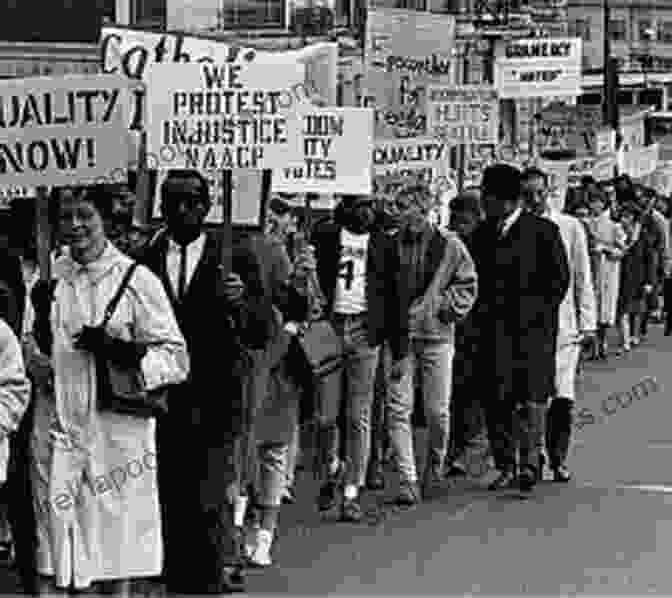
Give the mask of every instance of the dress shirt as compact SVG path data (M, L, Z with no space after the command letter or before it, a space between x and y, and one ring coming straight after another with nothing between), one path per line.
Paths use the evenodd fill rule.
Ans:
M499 239L503 238L507 234L510 229L520 216L522 212L522 207L518 207L513 213L506 217L502 224L500 224L499 235Z
M175 296L179 298L179 274L180 272L182 247L170 238L166 259L167 271ZM205 234L201 234L198 238L187 245L186 285L185 290L189 285L203 252L206 238Z

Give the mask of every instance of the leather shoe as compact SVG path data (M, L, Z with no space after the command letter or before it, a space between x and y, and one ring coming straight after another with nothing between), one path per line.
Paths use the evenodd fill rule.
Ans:
M531 468L527 468L521 472L518 478L518 485L521 492L531 492L536 484L538 479L537 472Z
M488 490L493 491L501 490L505 489L509 489L514 486L516 481L516 477L514 473L510 471L503 472L488 486Z

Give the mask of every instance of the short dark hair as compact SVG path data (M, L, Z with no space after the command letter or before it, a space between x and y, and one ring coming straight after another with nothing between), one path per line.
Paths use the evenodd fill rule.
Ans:
M167 200L166 192L169 181L178 180L190 180L195 179L199 181L199 192L201 201L208 206L211 202L209 184L206 178L199 172L195 170L179 169L174 169L168 171L164 180L161 186L161 190L160 194L162 203Z
M508 164L501 163L486 167L484 173L481 187L484 195L489 192L493 192L500 200L507 201L519 201L521 189L521 175L520 170Z
M521 181L524 182L528 181L534 178L541 178L547 186L549 182L549 175L536 166L525 168L521 175Z
M81 196L81 200L92 204L97 210L104 221L110 220L114 213L114 202L117 192L117 186L106 184L100 184L86 188Z
M460 213L472 213L481 216L482 210L480 199L474 192L462 192L450 202L450 211Z

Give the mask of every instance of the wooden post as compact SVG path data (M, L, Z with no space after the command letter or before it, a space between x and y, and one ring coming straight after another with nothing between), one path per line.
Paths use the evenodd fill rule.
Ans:
M46 187L38 187L36 194L36 219L35 226L37 255L40 274L41 281L51 281L51 253L52 229L49 217L49 195Z
M146 131L140 131L140 138L137 175L136 194L136 201L134 207L133 224L143 229L148 226L151 216L149 213L151 204L149 171L147 161L147 136Z

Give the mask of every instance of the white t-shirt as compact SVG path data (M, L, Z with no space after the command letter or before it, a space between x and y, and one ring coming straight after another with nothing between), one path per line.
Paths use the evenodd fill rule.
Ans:
M341 254L339 262L339 272L336 285L334 308L335 313L351 315L361 314L367 311L366 292L366 271L368 247L370 234L354 234L342 228L340 237L341 245Z

